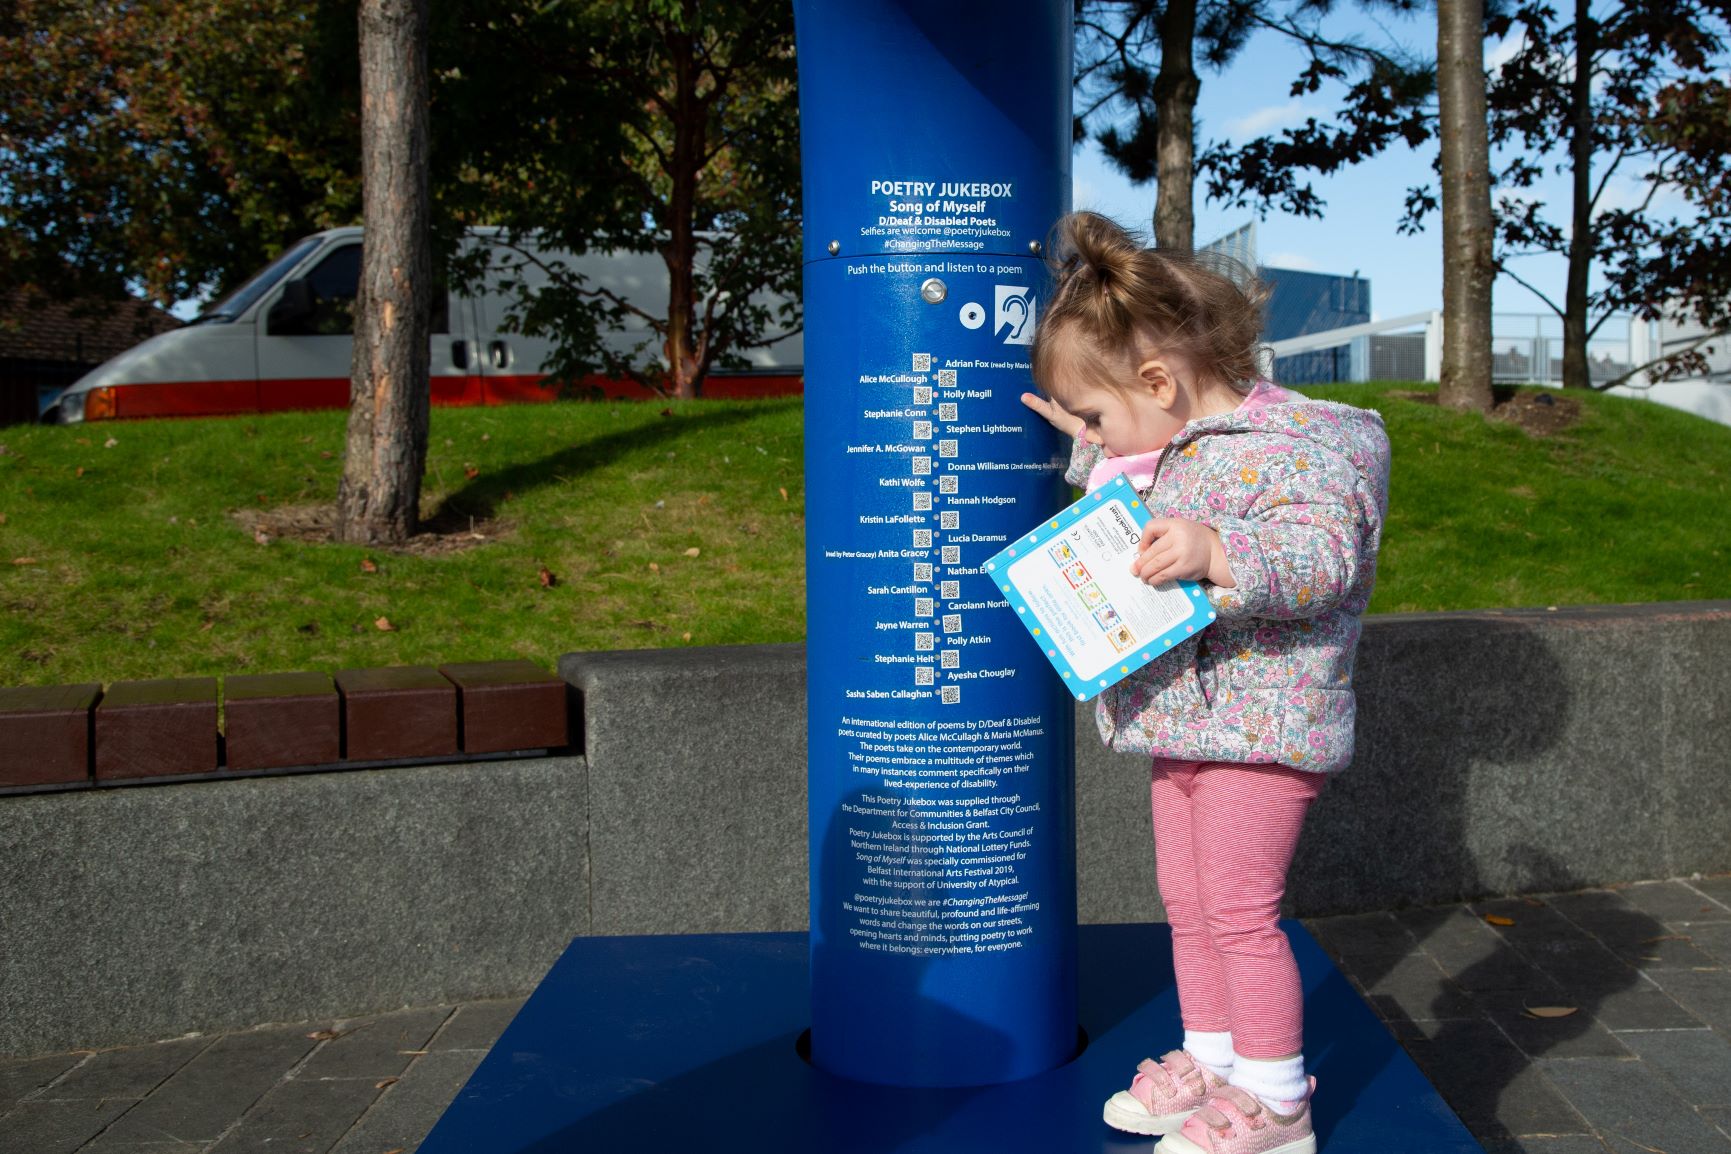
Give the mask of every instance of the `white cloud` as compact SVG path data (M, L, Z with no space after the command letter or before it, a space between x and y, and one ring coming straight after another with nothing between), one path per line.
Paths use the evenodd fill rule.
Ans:
M1516 56L1525 44L1525 31L1523 27L1511 32L1490 49L1485 58L1485 68L1487 73L1495 73Z
M1295 125L1320 111L1303 101L1295 98L1280 104L1267 106L1226 122L1224 127L1228 137L1236 139L1259 136L1273 130Z
M1269 267L1301 271L1324 272L1322 265L1306 255L1290 251L1282 251L1268 254L1261 259L1262 264Z

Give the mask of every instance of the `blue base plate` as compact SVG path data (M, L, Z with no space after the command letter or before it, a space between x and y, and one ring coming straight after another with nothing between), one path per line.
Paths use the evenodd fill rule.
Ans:
M851 1082L812 1068L797 1051L808 1016L807 941L804 933L578 938L571 943L419 1149L421 1154L516 1154L812 1151L827 1154L982 1151L1051 1154L1150 1150L1155 1140L1117 1133L1100 1121L1103 1099L1127 1085L1138 1061L1179 1045L1181 1034L1167 926L1154 924L1080 926L1080 1014L1088 1044L1074 1061L1045 1074L1014 1083L959 1089L904 1089ZM1482 1149L1300 924L1286 922L1306 990L1306 1065L1319 1083L1314 1109L1319 1143L1327 1151L1480 1154Z

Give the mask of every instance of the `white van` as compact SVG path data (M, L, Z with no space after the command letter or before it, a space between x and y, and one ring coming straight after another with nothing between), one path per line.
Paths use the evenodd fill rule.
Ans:
M352 316L360 263L362 228L325 230L296 242L267 267L183 327L153 337L102 364L69 387L43 414L44 421L65 423L122 418L246 413L348 407L352 348ZM431 341L431 398L434 405L472 405L556 399L557 390L543 384L554 341L504 331L504 319L513 299L500 292L496 269L474 296L447 292L435 304ZM763 348L750 350L751 370L712 372L703 384L706 397L785 395L800 392L804 341L797 331ZM566 260L591 279L658 313L666 308L668 276L657 254L610 253L574 258L536 251L539 260ZM633 381L594 377L582 385L610 397L648 397L649 392ZM622 352L640 343L648 329L638 320L636 329L609 335ZM465 245L499 244L499 230L472 230ZM522 276L532 287L546 276L530 266Z

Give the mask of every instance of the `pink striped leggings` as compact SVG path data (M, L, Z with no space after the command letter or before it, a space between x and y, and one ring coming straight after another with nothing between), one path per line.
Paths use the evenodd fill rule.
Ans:
M1182 1022L1189 1031L1231 1032L1235 1053L1247 1058L1272 1059L1300 1053L1302 1034L1302 987L1287 937L1277 923L1288 870L1306 812L1324 784L1324 775L1271 765L1153 759L1152 810L1159 891L1170 923Z

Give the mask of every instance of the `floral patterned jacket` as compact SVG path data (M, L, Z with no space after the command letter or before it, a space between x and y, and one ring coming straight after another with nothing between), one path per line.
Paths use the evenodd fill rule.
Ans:
M1387 502L1390 448L1379 414L1347 405L1310 400L1260 381L1236 411L1188 422L1163 452L1143 500L1151 515L1188 518L1218 531L1237 587L1203 585L1219 617L1210 627L1099 696L1097 722L1108 747L1177 759L1281 764L1324 773L1346 767L1353 753L1355 710L1352 677L1361 616L1370 599ZM1083 485L1102 451L1078 437L1067 477Z

